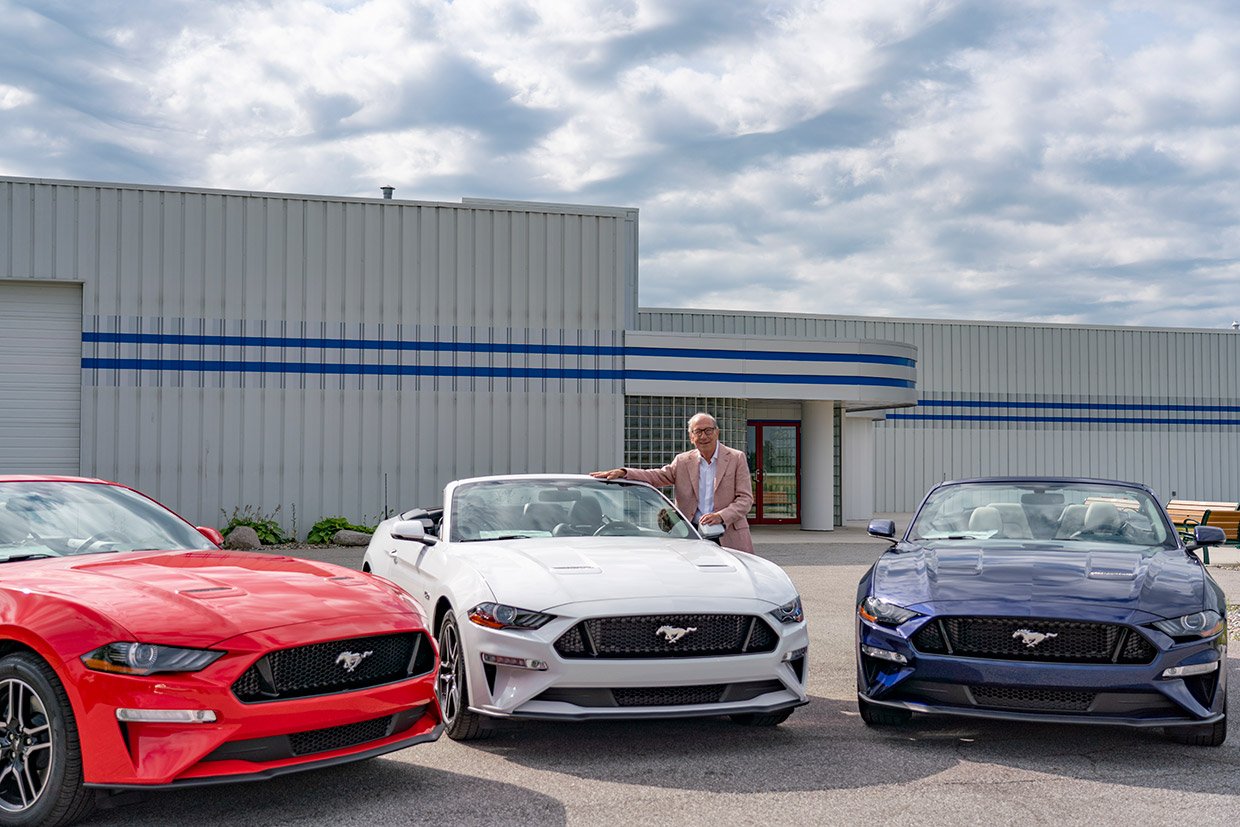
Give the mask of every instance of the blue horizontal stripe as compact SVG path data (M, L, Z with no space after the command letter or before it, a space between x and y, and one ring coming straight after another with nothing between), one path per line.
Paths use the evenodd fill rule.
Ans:
M626 379L637 379L667 381L723 382L777 384L840 385L897 387L902 388L915 388L915 383L911 380L885 377L827 375L743 374L649 370L625 370Z
M896 413L889 413L886 419L944 421L999 422L1017 422L1105 424L1156 424L1179 425L1240 425L1240 419L1207 419L1156 417L1144 418L1138 417L1068 416L983 415Z
M368 339L145 333L116 333L84 332L82 341L94 343L199 346L308 348L323 348L380 351L492 353L610 356L648 356L684 359L720 359L766 361L834 362L869 364L884 364L913 368L917 363L912 359L874 354L823 353L796 351L762 351L659 347L628 347L605 345L399 341Z
M1204 405L1141 403L1112 403L1029 401L946 400L920 400L917 407L956 408L989 408L1036 409L1142 411L1226 412L1231 413L1240 412L1240 405Z
M752 382L774 384L832 384L901 387L913 388L915 384L909 380L861 376L821 376L768 374L748 375L669 371L629 371L610 369L549 368L516 366L487 367L471 366L382 365L273 361L151 359L145 358L103 358L87 357L82 359L83 369L302 374L327 375L383 375L581 379L642 379L670 381Z

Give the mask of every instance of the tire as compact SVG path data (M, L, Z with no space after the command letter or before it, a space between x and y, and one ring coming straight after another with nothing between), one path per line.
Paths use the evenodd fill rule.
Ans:
M463 649L459 629L454 612L449 610L441 621L436 636L440 652L440 667L435 690L443 712L444 731L453 741L468 741L487 737L493 732L489 722L485 717L468 710L468 681L465 665L466 656Z
M901 726L908 723L913 714L907 710L879 706L871 703L858 696L858 707L860 716L866 725L872 727L892 727Z
M1226 704L1225 702L1223 718L1211 724L1198 726L1168 728L1164 729L1164 733L1170 740L1187 745L1198 746L1216 747L1221 745L1226 741L1227 729Z
M790 708L768 713L743 713L730 715L731 720L738 725L750 727L774 727L780 725L790 717L795 709Z
M20 652L0 658L0 825L67 825L85 817L95 808L95 791L83 787L83 774L79 736L71 706L61 682L50 666L33 654Z

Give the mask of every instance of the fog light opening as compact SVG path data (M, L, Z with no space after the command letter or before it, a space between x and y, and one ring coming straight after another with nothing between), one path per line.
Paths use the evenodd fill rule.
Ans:
M216 712L209 710L193 709L187 710L117 708L116 715L118 721L136 723L177 723L192 724L211 723L217 720Z
M805 657L807 653L807 647L803 647L787 652L782 658L782 662L790 662Z
M866 655L877 659L900 664L907 664L907 658L901 654L893 651L872 646L866 644L862 644L861 649L862 653Z
M1208 674L1216 671L1219 667L1218 661L1216 661L1208 663L1173 667L1164 670L1160 675L1164 678L1180 678L1192 676Z
M499 666L506 666L537 671L546 671L549 667L545 661L538 659L530 659L492 654L483 652L480 656L484 664Z

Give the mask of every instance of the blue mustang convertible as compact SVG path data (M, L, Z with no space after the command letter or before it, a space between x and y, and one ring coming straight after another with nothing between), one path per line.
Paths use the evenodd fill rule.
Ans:
M1226 606L1224 595L1193 551L1225 541L1221 529L1198 525L1192 544L1184 545L1151 490L1142 485L1091 479L1004 478L945 482L929 491L903 538L897 540L892 520L872 520L868 533L894 542L858 584L856 629L858 701L861 717L870 726L899 725L916 712L1064 723L1096 723L1163 728L1168 736L1183 743L1217 746L1226 738Z

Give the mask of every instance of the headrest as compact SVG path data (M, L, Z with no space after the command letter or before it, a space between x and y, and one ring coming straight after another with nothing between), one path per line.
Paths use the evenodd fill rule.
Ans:
M1083 531L1089 532L1112 533L1120 528L1122 522L1117 506L1109 502L1094 502L1089 504L1086 511Z
M998 510L990 506L982 506L974 509L969 520L969 529L975 531L1001 531L1003 526L1002 516Z

